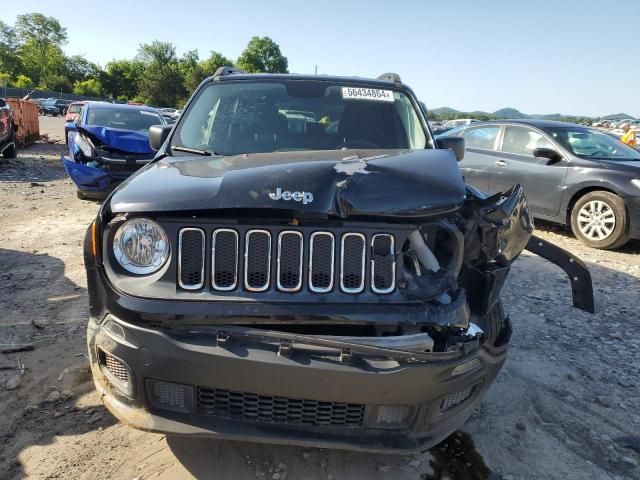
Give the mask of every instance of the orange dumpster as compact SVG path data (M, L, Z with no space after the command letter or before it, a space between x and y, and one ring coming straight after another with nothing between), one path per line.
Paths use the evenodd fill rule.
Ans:
M5 101L11 106L13 113L15 123L17 127L17 133L16 138L19 146L27 146L36 142L40 137L39 129L38 106L35 102L13 98L9 98Z

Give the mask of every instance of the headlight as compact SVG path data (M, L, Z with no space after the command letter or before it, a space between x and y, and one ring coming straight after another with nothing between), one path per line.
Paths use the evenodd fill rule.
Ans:
M85 156L90 158L94 156L94 147L91 141L79 132L76 136L76 140L75 142L77 146L82 152Z
M128 271L137 274L150 274L155 272L163 266L169 255L169 243L167 235L163 228L154 221L143 218L135 218L125 222L118 228L113 241L113 252L120 265Z
M632 178L631 183L638 188L640 188L640 179L633 179Z

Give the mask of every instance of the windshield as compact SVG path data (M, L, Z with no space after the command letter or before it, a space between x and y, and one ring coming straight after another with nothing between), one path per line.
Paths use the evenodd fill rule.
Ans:
M640 160L640 153L604 132L597 130L589 129L581 127L563 127L559 128L550 128L546 130L566 148L579 157L612 160Z
M151 111L133 109L129 108L99 108L93 107L88 111L86 125L92 125L148 133L149 128L154 125L164 124L165 123L159 114Z
M422 149L427 147L427 138L419 117L410 100L404 93L390 90L357 87L326 81L282 80L254 82L242 81L212 82L204 88L185 114L172 140L172 147L195 149L225 155L302 150L330 150L355 148L370 149Z

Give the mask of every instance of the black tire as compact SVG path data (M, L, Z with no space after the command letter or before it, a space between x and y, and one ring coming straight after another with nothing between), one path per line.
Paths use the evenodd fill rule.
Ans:
M2 152L3 158L8 159L12 159L17 157L17 151L15 133L14 133L9 141L14 143L11 146L7 148Z
M484 332L485 344L486 345L492 348L498 348L505 347L509 340L511 334L510 329L507 323L505 312L501 300L498 300L489 312L479 319L480 326Z
M623 200L615 194L605 191L593 191L584 195L577 200L574 205L571 212L571 228L575 236L584 244L590 247L600 249L614 249L620 247L629 241L629 217ZM601 222L610 221L610 218L603 217L603 215L609 216L613 215L614 221L614 226L611 233L599 239L585 234L581 228L586 229L589 234L589 223L585 224L585 213L592 209L591 205L597 205L601 205L601 217L595 219L594 222ZM602 225L602 223L597 223L597 225ZM599 230L602 232L606 230Z

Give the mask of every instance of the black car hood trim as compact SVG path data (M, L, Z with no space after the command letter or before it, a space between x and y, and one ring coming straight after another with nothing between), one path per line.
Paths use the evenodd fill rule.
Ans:
M109 207L112 213L170 212L226 209L248 209L289 210L298 215L319 214L344 218L355 215L370 215L392 217L418 217L453 211L459 208L465 200L465 185L452 150L352 150L261 153L210 157L190 156L166 157L151 164L122 184L110 199ZM290 200L270 198L278 189L282 192L301 192Z

